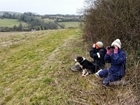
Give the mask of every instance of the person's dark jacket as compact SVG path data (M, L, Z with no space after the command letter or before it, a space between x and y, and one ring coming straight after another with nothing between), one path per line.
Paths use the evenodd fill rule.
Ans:
M93 62L95 65L96 63L99 69L104 68L105 64L104 57L106 53L106 49L103 47L104 48L95 49L97 48L92 48L90 51L90 57L93 58Z

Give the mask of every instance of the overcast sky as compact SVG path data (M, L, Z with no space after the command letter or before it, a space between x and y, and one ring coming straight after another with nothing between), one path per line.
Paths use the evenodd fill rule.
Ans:
M22 12L20 13L26 12L30 12L37 13L42 15L47 14L78 14L79 10L83 9L84 3L85 0L0 0L0 11L7 11Z

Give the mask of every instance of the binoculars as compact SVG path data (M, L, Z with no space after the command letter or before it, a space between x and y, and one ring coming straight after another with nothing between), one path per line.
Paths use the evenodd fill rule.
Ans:
M108 46L110 47L107 47L107 49L112 49L110 48L114 49L116 47L112 46Z

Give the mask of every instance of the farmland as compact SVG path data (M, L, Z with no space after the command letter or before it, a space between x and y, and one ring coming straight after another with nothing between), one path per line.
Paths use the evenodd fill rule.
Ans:
M0 27L13 27L15 24L17 26L21 23L23 25L28 25L26 23L22 22L19 22L18 19L0 19Z
M59 22L57 23L65 26L65 28L73 28L71 27L76 28L80 26L80 22Z

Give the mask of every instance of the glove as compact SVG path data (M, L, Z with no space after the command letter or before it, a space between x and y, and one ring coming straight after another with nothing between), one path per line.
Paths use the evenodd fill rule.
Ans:
M95 48L96 44L93 44L93 48Z
M107 46L106 50L108 55L112 54L111 53L110 48L109 50Z
M117 46L113 46L115 47L114 50L114 54L118 53L118 47Z

